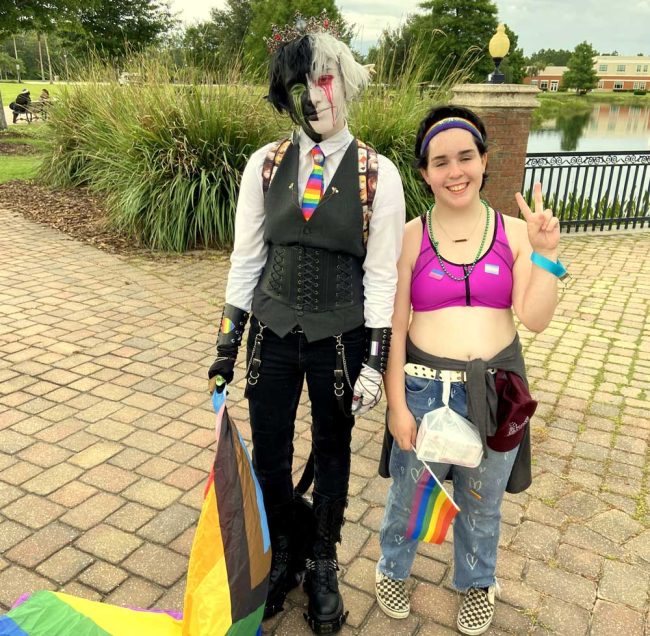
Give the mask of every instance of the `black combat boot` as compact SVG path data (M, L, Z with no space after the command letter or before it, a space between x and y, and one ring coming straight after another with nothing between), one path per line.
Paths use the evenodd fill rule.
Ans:
M316 519L316 535L312 557L307 560L307 566L304 589L308 596L308 612L304 615L313 632L320 635L333 634L341 629L347 618L343 602L338 586L337 576L338 566L336 548L336 543L341 541L340 534L346 502L345 498L333 500L314 493L314 512Z
M271 540L272 558L268 592L264 612L264 619L269 618L282 610L287 593L302 582L302 573L295 573L292 565L291 542L291 533L293 529L294 518L293 511L293 502L289 502L271 510L268 515L269 531Z

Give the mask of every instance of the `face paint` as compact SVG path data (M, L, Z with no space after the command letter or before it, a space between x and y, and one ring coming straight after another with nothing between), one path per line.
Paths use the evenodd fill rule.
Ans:
M297 123L304 129L308 126L307 122L305 117L303 103L308 102L308 94L306 86L302 84L296 84L290 88L290 93L293 105L293 109L291 113L293 119Z
M333 63L326 70L323 74L318 77L308 79L310 112L308 118L309 127L323 138L328 138L343 128L345 124L346 106L344 84L338 67Z

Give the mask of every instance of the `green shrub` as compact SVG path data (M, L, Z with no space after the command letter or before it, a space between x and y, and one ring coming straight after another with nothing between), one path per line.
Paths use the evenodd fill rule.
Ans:
M44 180L54 186L87 185L94 191L104 195L112 224L151 248L178 251L203 245L225 246L232 237L236 194L241 173L249 156L256 148L279 136L281 127L276 117L259 115L263 94L257 87L224 84L216 86L176 86L165 83L153 83L140 86L123 86L112 83L80 86L69 89L54 110L50 122L52 146L41 173Z
M65 87L48 120L50 147L39 176L47 183L57 187L85 185L105 198L111 224L152 249L180 251L201 246L226 246L232 241L236 201L241 174L251 153L266 143L289 135L290 119L277 116L264 99L265 87L242 83L239 68L214 84L198 84L190 71L183 73L155 60L150 63L140 61L127 69L145 79L142 84L118 85L116 69L98 66L90 70L90 81ZM356 135L393 160L403 176L409 216L420 214L427 202L417 174L411 168L413 142L418 123L434 101L447 98L450 83L461 78L464 72L453 68L439 84L433 98L421 97L415 64L408 75L396 80L392 75L390 64L378 65L376 77L377 88L370 88L351 111L351 127Z
M554 195L545 200L545 206L550 207L561 222L570 222L571 229L578 229L582 227L595 226L605 220L614 222L620 220L623 224L633 222L634 218L647 216L650 209L650 192L645 192L642 196L621 200L617 196L610 200L605 197L594 202L588 197L579 196L570 191L566 198ZM525 194L526 200L530 202L532 198L532 190L528 189Z

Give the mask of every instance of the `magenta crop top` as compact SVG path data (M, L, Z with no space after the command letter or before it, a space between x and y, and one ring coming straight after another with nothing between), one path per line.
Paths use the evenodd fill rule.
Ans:
M428 235L425 216L422 217L423 231L420 252L413 271L411 286L411 303L414 311L428 311L457 306L470 306L496 308L510 308L512 304L513 268L514 258L506 236L502 214L497 213L492 241L488 250L477 262L473 271L464 281L456 281L450 278L443 272ZM471 264L455 264L443 258L446 269L455 276L462 277Z

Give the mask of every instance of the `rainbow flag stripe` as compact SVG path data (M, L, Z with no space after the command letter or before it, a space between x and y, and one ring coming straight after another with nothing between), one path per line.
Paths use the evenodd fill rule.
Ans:
M318 145L315 145L311 152L313 160L313 166L312 171L307 182L303 196L302 207L303 217L308 221L321 200L323 192L324 182L323 170L324 156Z
M212 396L213 407L217 414L216 423L217 451L206 489L204 501L190 556L184 606L183 636L196 634L238 636L248 636L259 632L267 593L271 559L270 539L261 490L253 471L252 463L243 440L229 418L225 405L225 392L219 393L215 391Z
M253 471L251 460L243 440L228 415L225 405L226 391L218 394L215 390L212 401L216 414L217 449L190 555L183 613L159 610L146 610L118 607L57 592L41 591L24 595L6 615L0 617L0 636L246 636L261 635L261 624L267 592L271 560L271 546L261 490Z
M455 515L459 512L459 508L447 494L435 477L425 470L418 483L411 511L408 528L406 534L408 538L430 543L440 544L444 541L449 527Z
M59 592L39 591L19 601L9 613L0 617L0 636L143 636L147 635L166 636L182 636L182 619L179 613L169 613L156 610L141 610L119 607L88 600Z

